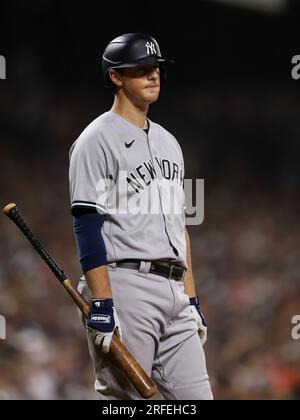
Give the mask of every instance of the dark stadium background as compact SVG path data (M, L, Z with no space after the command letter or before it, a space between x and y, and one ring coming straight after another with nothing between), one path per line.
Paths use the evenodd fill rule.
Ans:
M300 312L299 189L300 185L299 144L300 81L291 79L292 57L300 53L299 2L290 0L282 10L272 13L210 1L188 2L63 2L48 0L21 2L14 0L0 5L0 55L6 56L7 80L0 80L0 203L2 207L14 200L33 230L76 283L80 275L72 229L68 191L68 151L73 142L88 123L111 106L111 92L104 88L101 75L101 55L106 44L118 34L137 31L148 32L158 40L163 54L175 60L176 64L169 69L168 82L158 103L151 108L150 117L170 130L180 142L185 156L186 178L205 178L205 222L200 226L190 227L194 273L203 309L209 322L209 338L206 347L208 367L215 396L219 399L300 399L300 342L291 338L292 317ZM0 220L0 313L7 318L7 340L0 340L0 399L94 399L93 372L81 326L75 308L15 226L3 216Z

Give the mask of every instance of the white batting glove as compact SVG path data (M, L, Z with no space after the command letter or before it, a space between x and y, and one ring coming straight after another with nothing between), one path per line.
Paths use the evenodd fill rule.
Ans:
M122 341L122 335L120 323L117 313L113 305L113 299L93 299L91 304L91 308L86 322L86 326L88 331L92 337L96 345L100 346L103 353L108 354L114 330Z
M204 316L201 311L198 299L197 297L192 297L194 298L190 298L190 309L194 317L197 324L199 337L203 347L207 340L207 324Z

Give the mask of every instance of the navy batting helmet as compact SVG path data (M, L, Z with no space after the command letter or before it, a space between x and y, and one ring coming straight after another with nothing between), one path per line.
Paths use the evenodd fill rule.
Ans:
M157 42L152 36L141 33L128 33L120 36L112 40L107 46L104 52L102 62L102 67L105 81L107 85L111 85L111 81L109 75L109 69L115 69L141 66L147 64L158 64L161 69L161 78L163 82L166 78L166 70L165 65L173 62L162 57L161 54L160 48Z

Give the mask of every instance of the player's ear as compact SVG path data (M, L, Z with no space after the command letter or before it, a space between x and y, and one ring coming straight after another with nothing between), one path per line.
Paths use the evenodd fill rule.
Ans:
M109 72L109 76L111 80L116 87L122 87L123 83L120 72L115 70L116 69L110 69Z

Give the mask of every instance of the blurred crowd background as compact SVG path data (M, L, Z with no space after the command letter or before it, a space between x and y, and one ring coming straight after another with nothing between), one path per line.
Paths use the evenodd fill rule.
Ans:
M158 8L155 4L133 3L127 7L114 3L113 8L98 2L80 2L68 3L46 0L22 3L13 0L1 6L0 27L0 52L7 60L7 80L0 80L0 203L2 207L14 200L33 230L76 284L81 274L72 229L68 190L68 152L71 145L88 123L111 106L112 93L103 87L101 76L101 55L106 43L119 34L139 31L150 32L160 43L163 53L177 62L169 71L168 82L162 92L160 101L151 108L150 118L166 127L178 138L185 156L186 178L205 178L205 220L202 225L190 227L194 275L203 310L208 320L209 338L206 346L207 364L216 399L300 399L300 342L291 338L292 317L300 312L300 228L299 224L300 150L299 136L300 82L291 79L292 57L300 53L298 16L300 10L297 1L259 0L251 2L243 1L200 1L197 11L195 2L176 5L167 1ZM0 220L0 313L7 319L7 340L0 340L0 399L95 399L93 369L87 350L84 330L79 321L76 309L47 268L14 225L3 216Z

